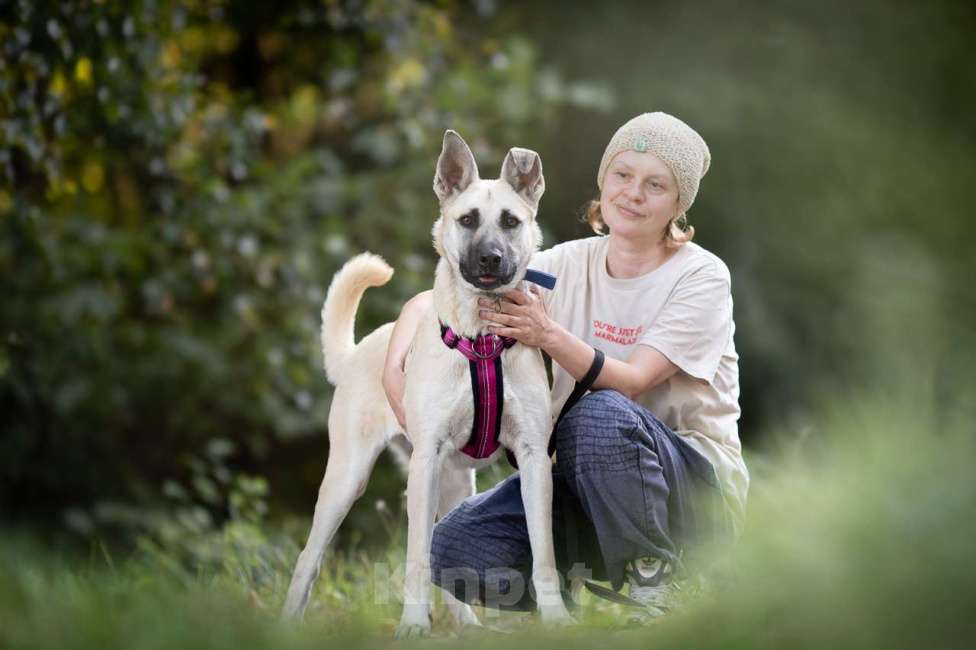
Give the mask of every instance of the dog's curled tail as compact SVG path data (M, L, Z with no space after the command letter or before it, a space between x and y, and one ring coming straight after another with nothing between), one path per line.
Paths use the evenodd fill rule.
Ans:
M355 349L354 334L354 321L361 297L367 288L385 285L393 275L393 270L380 256L370 253L363 253L348 261L334 277L329 287L321 314L322 320L321 337L325 369L328 380L335 385L347 360Z

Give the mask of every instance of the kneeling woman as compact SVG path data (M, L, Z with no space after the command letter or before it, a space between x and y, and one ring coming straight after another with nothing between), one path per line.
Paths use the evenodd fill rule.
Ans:
M598 236L564 243L535 255L531 267L559 277L555 292L510 291L498 312L486 302L482 316L493 332L542 349L554 360L553 414L560 413L576 382L585 376L598 350L605 352L605 362L588 393L567 412L557 425L553 520L558 565L563 572L582 564L597 579L609 580L616 591L627 580L631 598L647 605L643 616L657 616L667 609L672 579L685 554L705 542L731 540L741 528L749 479L738 438L739 392L729 271L719 258L691 241L694 233L686 216L710 163L709 149L699 134L679 119L663 113L645 113L630 120L615 133L604 152L597 177L599 201L592 201L587 218ZM434 527L431 562L434 581L463 600L516 609L531 607L531 552L517 473L486 492L467 499ZM403 362L419 316L431 304L428 291L405 304L390 345L383 382L390 402L402 423ZM468 594L462 587L477 584Z

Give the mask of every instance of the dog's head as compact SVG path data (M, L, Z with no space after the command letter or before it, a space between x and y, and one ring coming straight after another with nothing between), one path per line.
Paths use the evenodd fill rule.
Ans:
M502 292L512 288L521 280L532 255L542 245L542 234L535 220L538 205L545 188L541 159L537 153L528 149L511 148L502 165L500 179L480 180L475 160L466 142L454 130L447 130L444 137L443 147L436 166L433 187L440 201L440 217L433 228L434 244L439 255L447 260L463 282L478 291Z

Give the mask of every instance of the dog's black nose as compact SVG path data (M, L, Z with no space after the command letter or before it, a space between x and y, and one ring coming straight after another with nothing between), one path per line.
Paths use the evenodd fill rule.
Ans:
M480 272L494 275L498 273L501 265L502 257L499 251L493 250L479 255Z

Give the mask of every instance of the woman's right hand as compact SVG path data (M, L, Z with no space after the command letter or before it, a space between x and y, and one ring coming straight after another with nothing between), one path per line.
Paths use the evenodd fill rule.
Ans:
M432 291L424 291L405 303L395 324L390 340L384 366L382 383L387 399L402 430L406 433L406 422L403 402L406 380L404 369L404 363L422 316L432 303Z

